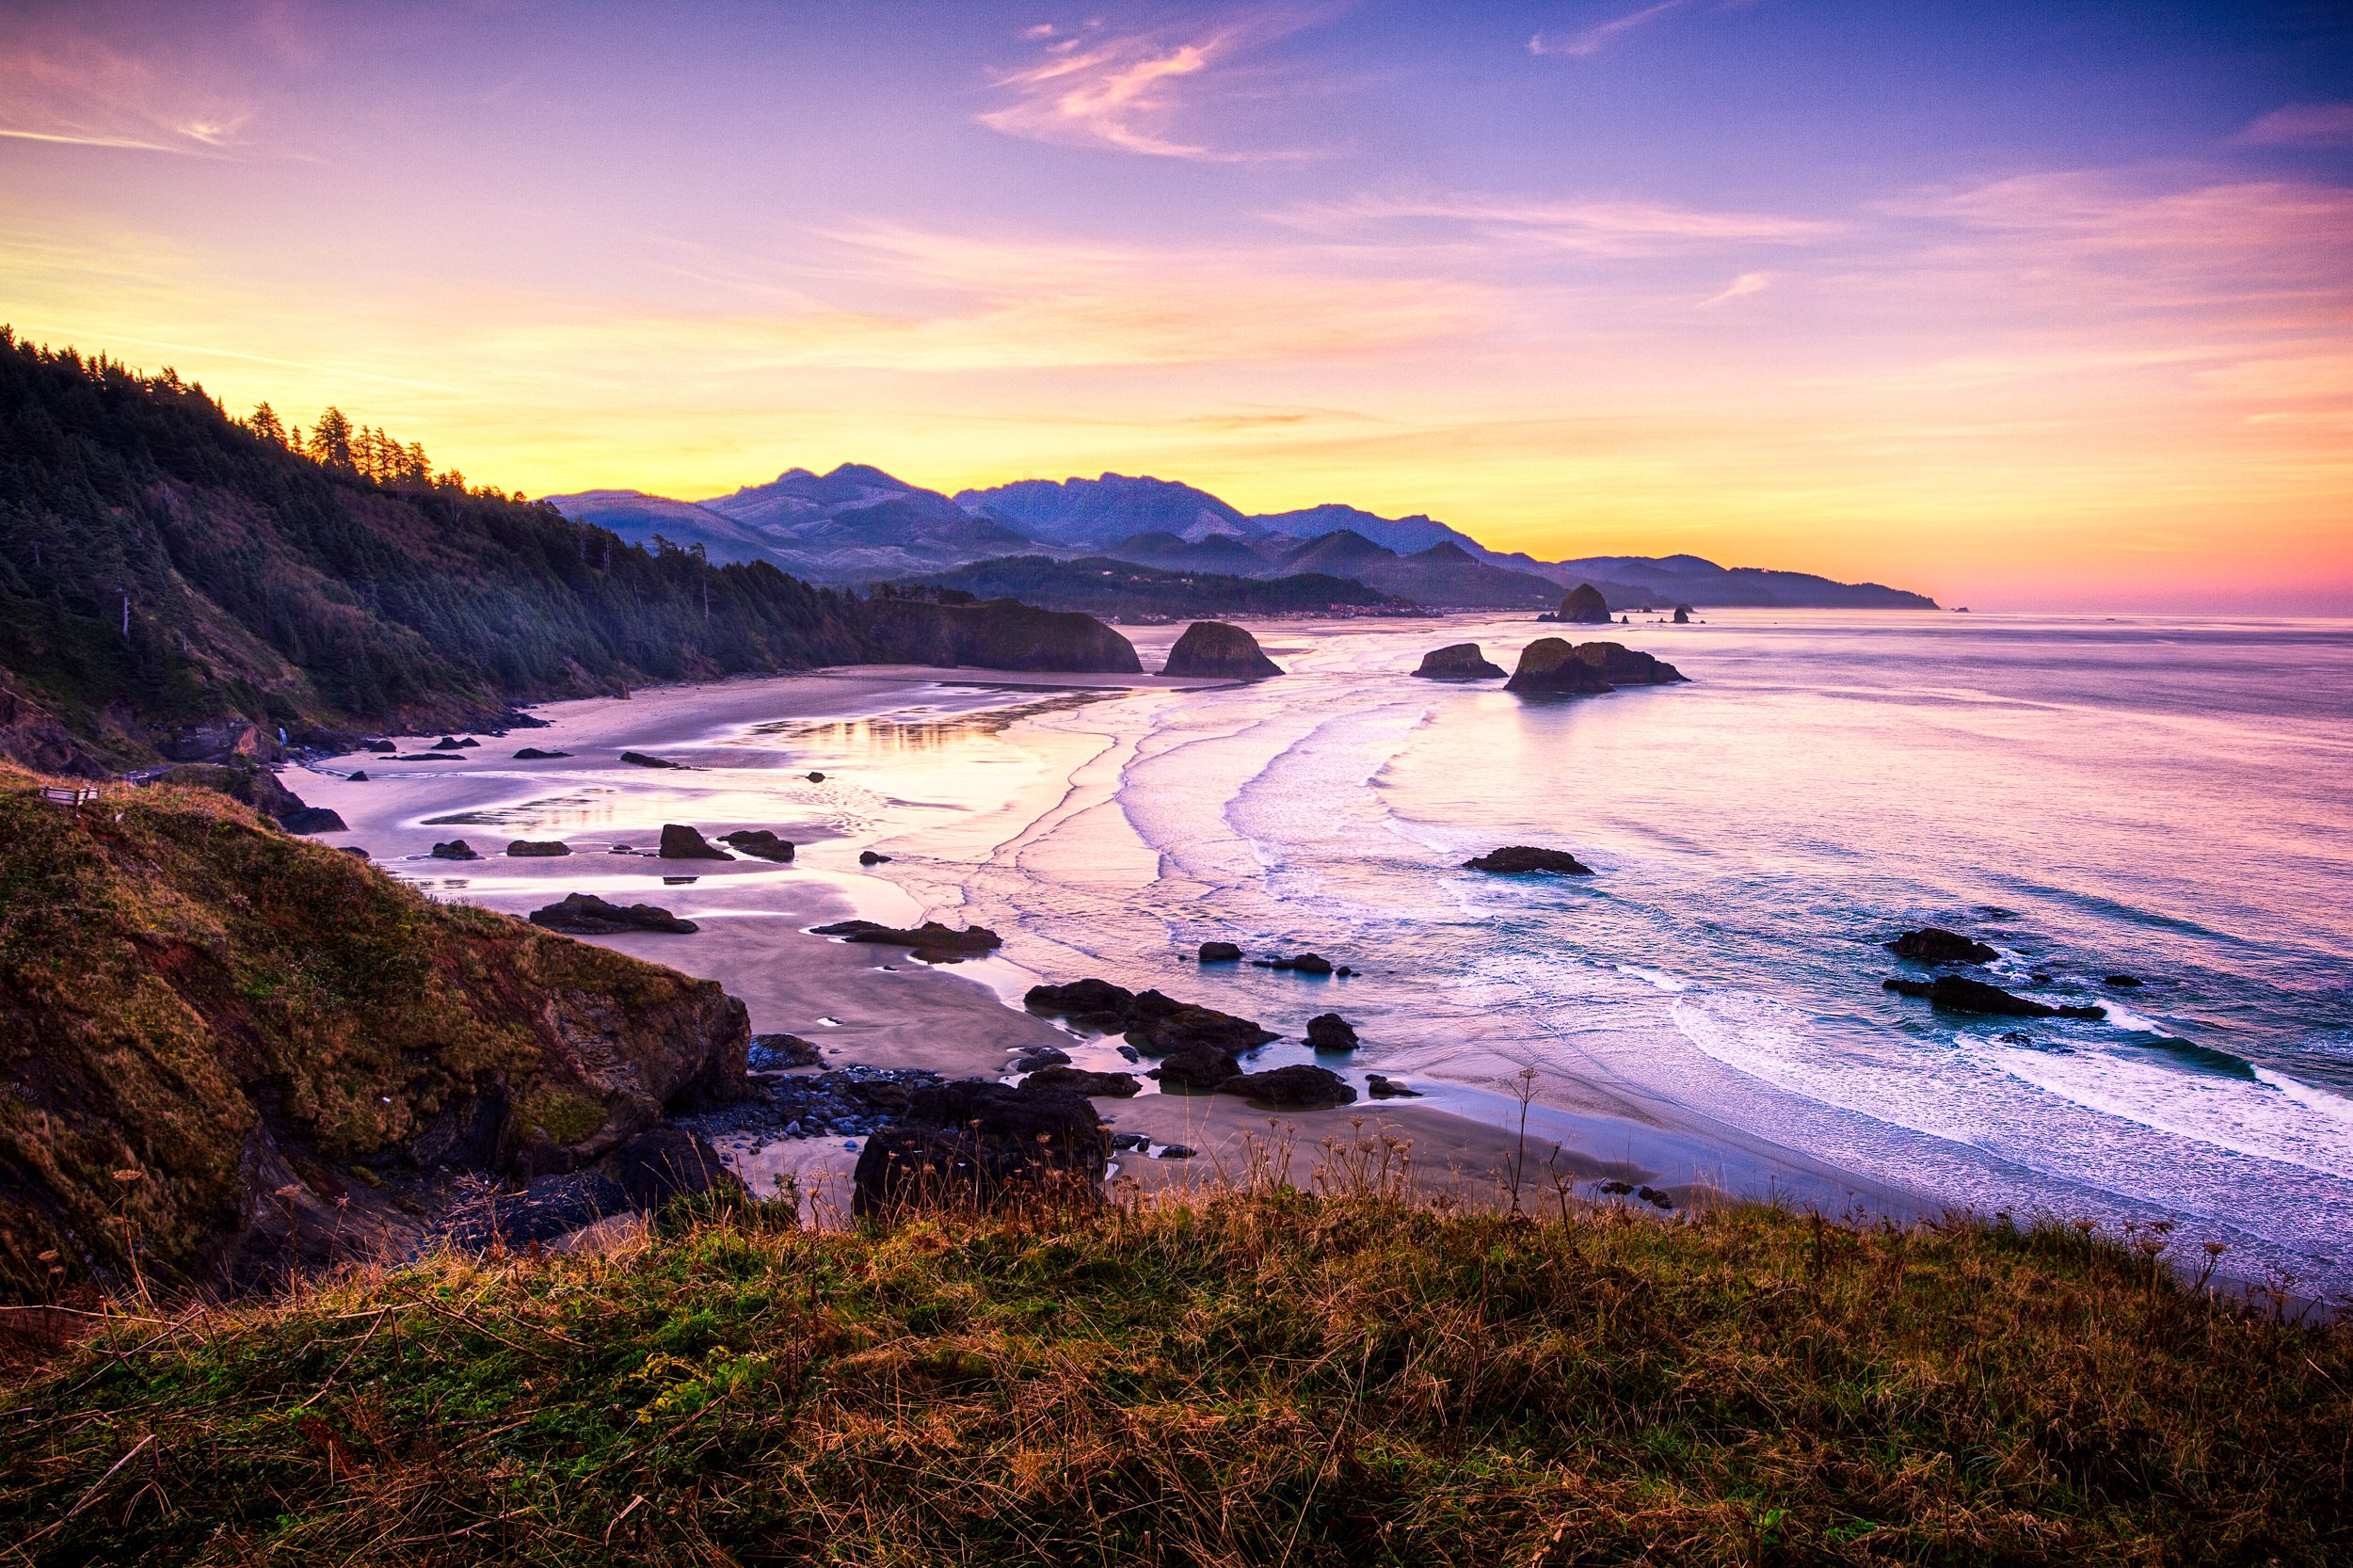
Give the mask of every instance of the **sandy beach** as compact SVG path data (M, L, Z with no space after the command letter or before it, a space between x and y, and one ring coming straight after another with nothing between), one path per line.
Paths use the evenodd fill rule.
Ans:
M1083 1065L1123 1070L1116 1041L1081 1039L1017 1005L1029 985L1080 977L996 958L935 968L891 948L854 945L809 934L807 927L855 917L905 926L931 917L965 924L957 860L900 854L893 841L913 834L934 843L1020 831L1028 819L1084 805L1094 752L1073 752L1066 778L975 778L956 800L907 792L904 778L812 768L804 739L912 712L940 726L1001 723L1008 704L1036 706L1182 691L1201 682L886 666L665 687L536 709L548 727L517 730L424 761L358 753L284 776L308 803L339 811L349 829L321 841L363 847L381 868L431 894L520 915L573 892L658 905L698 923L698 932L588 938L721 984L746 1003L755 1032L793 1032L819 1045L827 1064L920 1067L950 1076L999 1076L1017 1050L1058 1046ZM1516 1160L1529 1202L1561 1179L1648 1185L1686 1204L1720 1192L1776 1196L1830 1211L1907 1212L1907 1196L1722 1128L1680 1125L1613 1086L1548 1073L1521 1140L1517 1104L1493 1092L1468 1094L1485 1116L1408 1100L1363 1100L1344 1110L1271 1114L1231 1096L1144 1095L1096 1102L1112 1128L1198 1151L1189 1160L1121 1156L1118 1174L1146 1188L1241 1177L1250 1163L1245 1139L1290 1149L1292 1180L1309 1180L1324 1140L1387 1137L1407 1147L1418 1178L1481 1196L1504 1192ZM789 1175L829 1213L843 1206L856 1140L810 1138L721 1145L757 1192ZM712 839L737 828L769 828L800 846L792 862L662 860L651 854L664 823L691 824ZM1249 1012L1231 993L1260 974L1166 977L1166 953L1110 980ZM512 857L503 852L513 840L564 840L566 856ZM1253 1069L1310 1057L1289 1040L1251 1059ZM432 845L463 838L481 859L435 859ZM625 749L683 765L653 769L620 761ZM400 758L425 755L437 738L403 740ZM866 867L858 856L880 844L892 859ZM569 755L519 760L524 748ZM1487 1064L1466 1050L1472 1080Z

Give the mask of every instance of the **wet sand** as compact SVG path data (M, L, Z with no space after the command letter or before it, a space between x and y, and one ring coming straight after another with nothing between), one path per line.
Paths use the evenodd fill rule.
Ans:
M885 666L657 688L536 709L549 727L487 736L442 762L357 755L284 776L308 803L338 810L350 827L321 841L363 846L383 869L441 897L520 915L577 890L622 903L652 903L698 922L699 932L585 938L718 984L745 1001L755 1032L792 1032L819 1044L827 1064L922 1067L949 1076L1000 1076L1012 1053L1034 1045L1059 1045L1086 1065L1126 1069L1110 1041L1080 1041L1016 1005L1035 976L1000 958L955 966L920 965L899 949L841 943L805 928L856 916L904 926L934 917L959 924L952 863L860 866L858 854L941 804L892 796L889 782L831 773L816 781L790 741L791 724L856 719L920 702L948 713L1007 695L1180 689L1202 682ZM1778 1196L1830 1211L1907 1212L1908 1200L1722 1128L1671 1127L1605 1086L1549 1081L1529 1117L1525 1160L1516 1128L1399 1099L1272 1115L1235 1096L1143 1096L1096 1101L1112 1128L1196 1149L1190 1160L1121 1155L1118 1174L1148 1190L1246 1177L1251 1145L1289 1150L1291 1180L1308 1182L1327 1140L1388 1137L1409 1143L1417 1178L1476 1197L1506 1192L1516 1161L1526 1202L1563 1179L1649 1184L1689 1204L1719 1192ZM789 1175L827 1218L845 1211L854 1140L808 1139L723 1148L758 1192ZM688 823L712 839L739 827L770 828L800 846L793 862L661 860L651 855L664 823ZM565 840L566 857L506 857L503 850L513 839ZM432 844L461 837L485 857L468 862L429 858ZM619 761L626 748L687 765L649 770ZM1296 1046L1270 1048L1253 1068L1306 1057ZM540 761L514 758L524 747L571 754ZM411 758L434 745L428 736L401 745ZM1103 976L1140 986L1150 978Z

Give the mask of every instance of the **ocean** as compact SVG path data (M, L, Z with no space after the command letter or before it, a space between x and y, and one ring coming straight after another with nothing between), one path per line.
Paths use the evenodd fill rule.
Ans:
M1601 632L1678 664L1690 683L1579 698L1531 698L1409 675L1428 648L1474 639L1507 669L1523 642L1554 630L1517 618L1289 623L1255 629L1288 675L1257 685L1116 694L942 682L864 712L760 727L731 739L858 778L835 826L896 856L887 873L938 911L998 928L1013 966L1055 981L1093 973L1248 1013L1295 1036L1312 1013L1339 1010L1365 1039L1349 1068L1407 1077L1446 1109L1509 1122L1514 1074L1535 1069L1540 1132L1593 1139L1601 1112L1790 1156L1913 1205L2169 1228L2177 1255L2219 1242L2229 1273L2320 1295L2353 1290L2353 623L1717 609L1688 627L1647 620ZM2105 1005L2104 1022L1953 1016L1881 988L1906 967L1880 944L1922 923L1965 931L1999 950L1987 979L2045 1000ZM1190 966L1184 955L1220 936L1259 954L1312 950L1367 971L1346 982ZM1592 878L1492 877L1461 869L1466 856L1510 842L1571 849L1597 872ZM1174 630L1134 632L1153 668Z

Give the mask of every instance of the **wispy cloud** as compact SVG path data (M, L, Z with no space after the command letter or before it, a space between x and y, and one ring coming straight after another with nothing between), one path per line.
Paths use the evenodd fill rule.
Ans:
M1277 220L1305 230L1340 233L1417 223L1468 231L1522 245L1604 257L1644 257L1746 242L1804 245L1842 232L1841 224L1770 214L1711 211L1655 202L1596 200L1535 200L1455 193L1427 194L1370 193L1341 201L1305 205L1276 215Z
M222 156L236 145L238 134L253 113L250 104L180 73L163 72L88 35L71 31L18 29L0 33L0 137L32 142L203 156Z
M2241 144L2265 146L2353 147L2353 103L2291 104L2261 116L2246 127L2235 139Z
M1246 162L1302 156L1297 151L1247 151L1212 147L1203 138L1184 136L1176 127L1190 105L1187 99L1248 51L1312 22L1314 13L1264 12L1184 35L1157 30L1110 37L1091 28L1067 34L1049 26L1030 29L1024 36L1040 43L1042 57L1029 66L999 75L995 84L1014 96L1011 104L978 116L979 122L1005 134L1054 144L1097 148L1153 156L1216 162Z
M1700 309L1717 308L1735 300L1763 292L1771 284L1771 275L1762 272L1748 272L1737 275L1722 292L1700 302Z
M1586 57L1598 54L1620 37L1684 8L1689 0L1661 0L1656 4L1571 35L1548 35L1541 30L1530 39L1528 47L1531 55Z

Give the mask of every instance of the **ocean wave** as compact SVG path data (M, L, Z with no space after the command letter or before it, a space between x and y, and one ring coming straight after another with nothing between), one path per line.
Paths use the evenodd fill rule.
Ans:
M2353 1178L2353 1118L2313 1105L2260 1072L2252 1080L2192 1072L2116 1054L2083 1052L2057 1054L1996 1046L1987 1051L1988 1059L2022 1081L2084 1108L2185 1140L2340 1177Z

